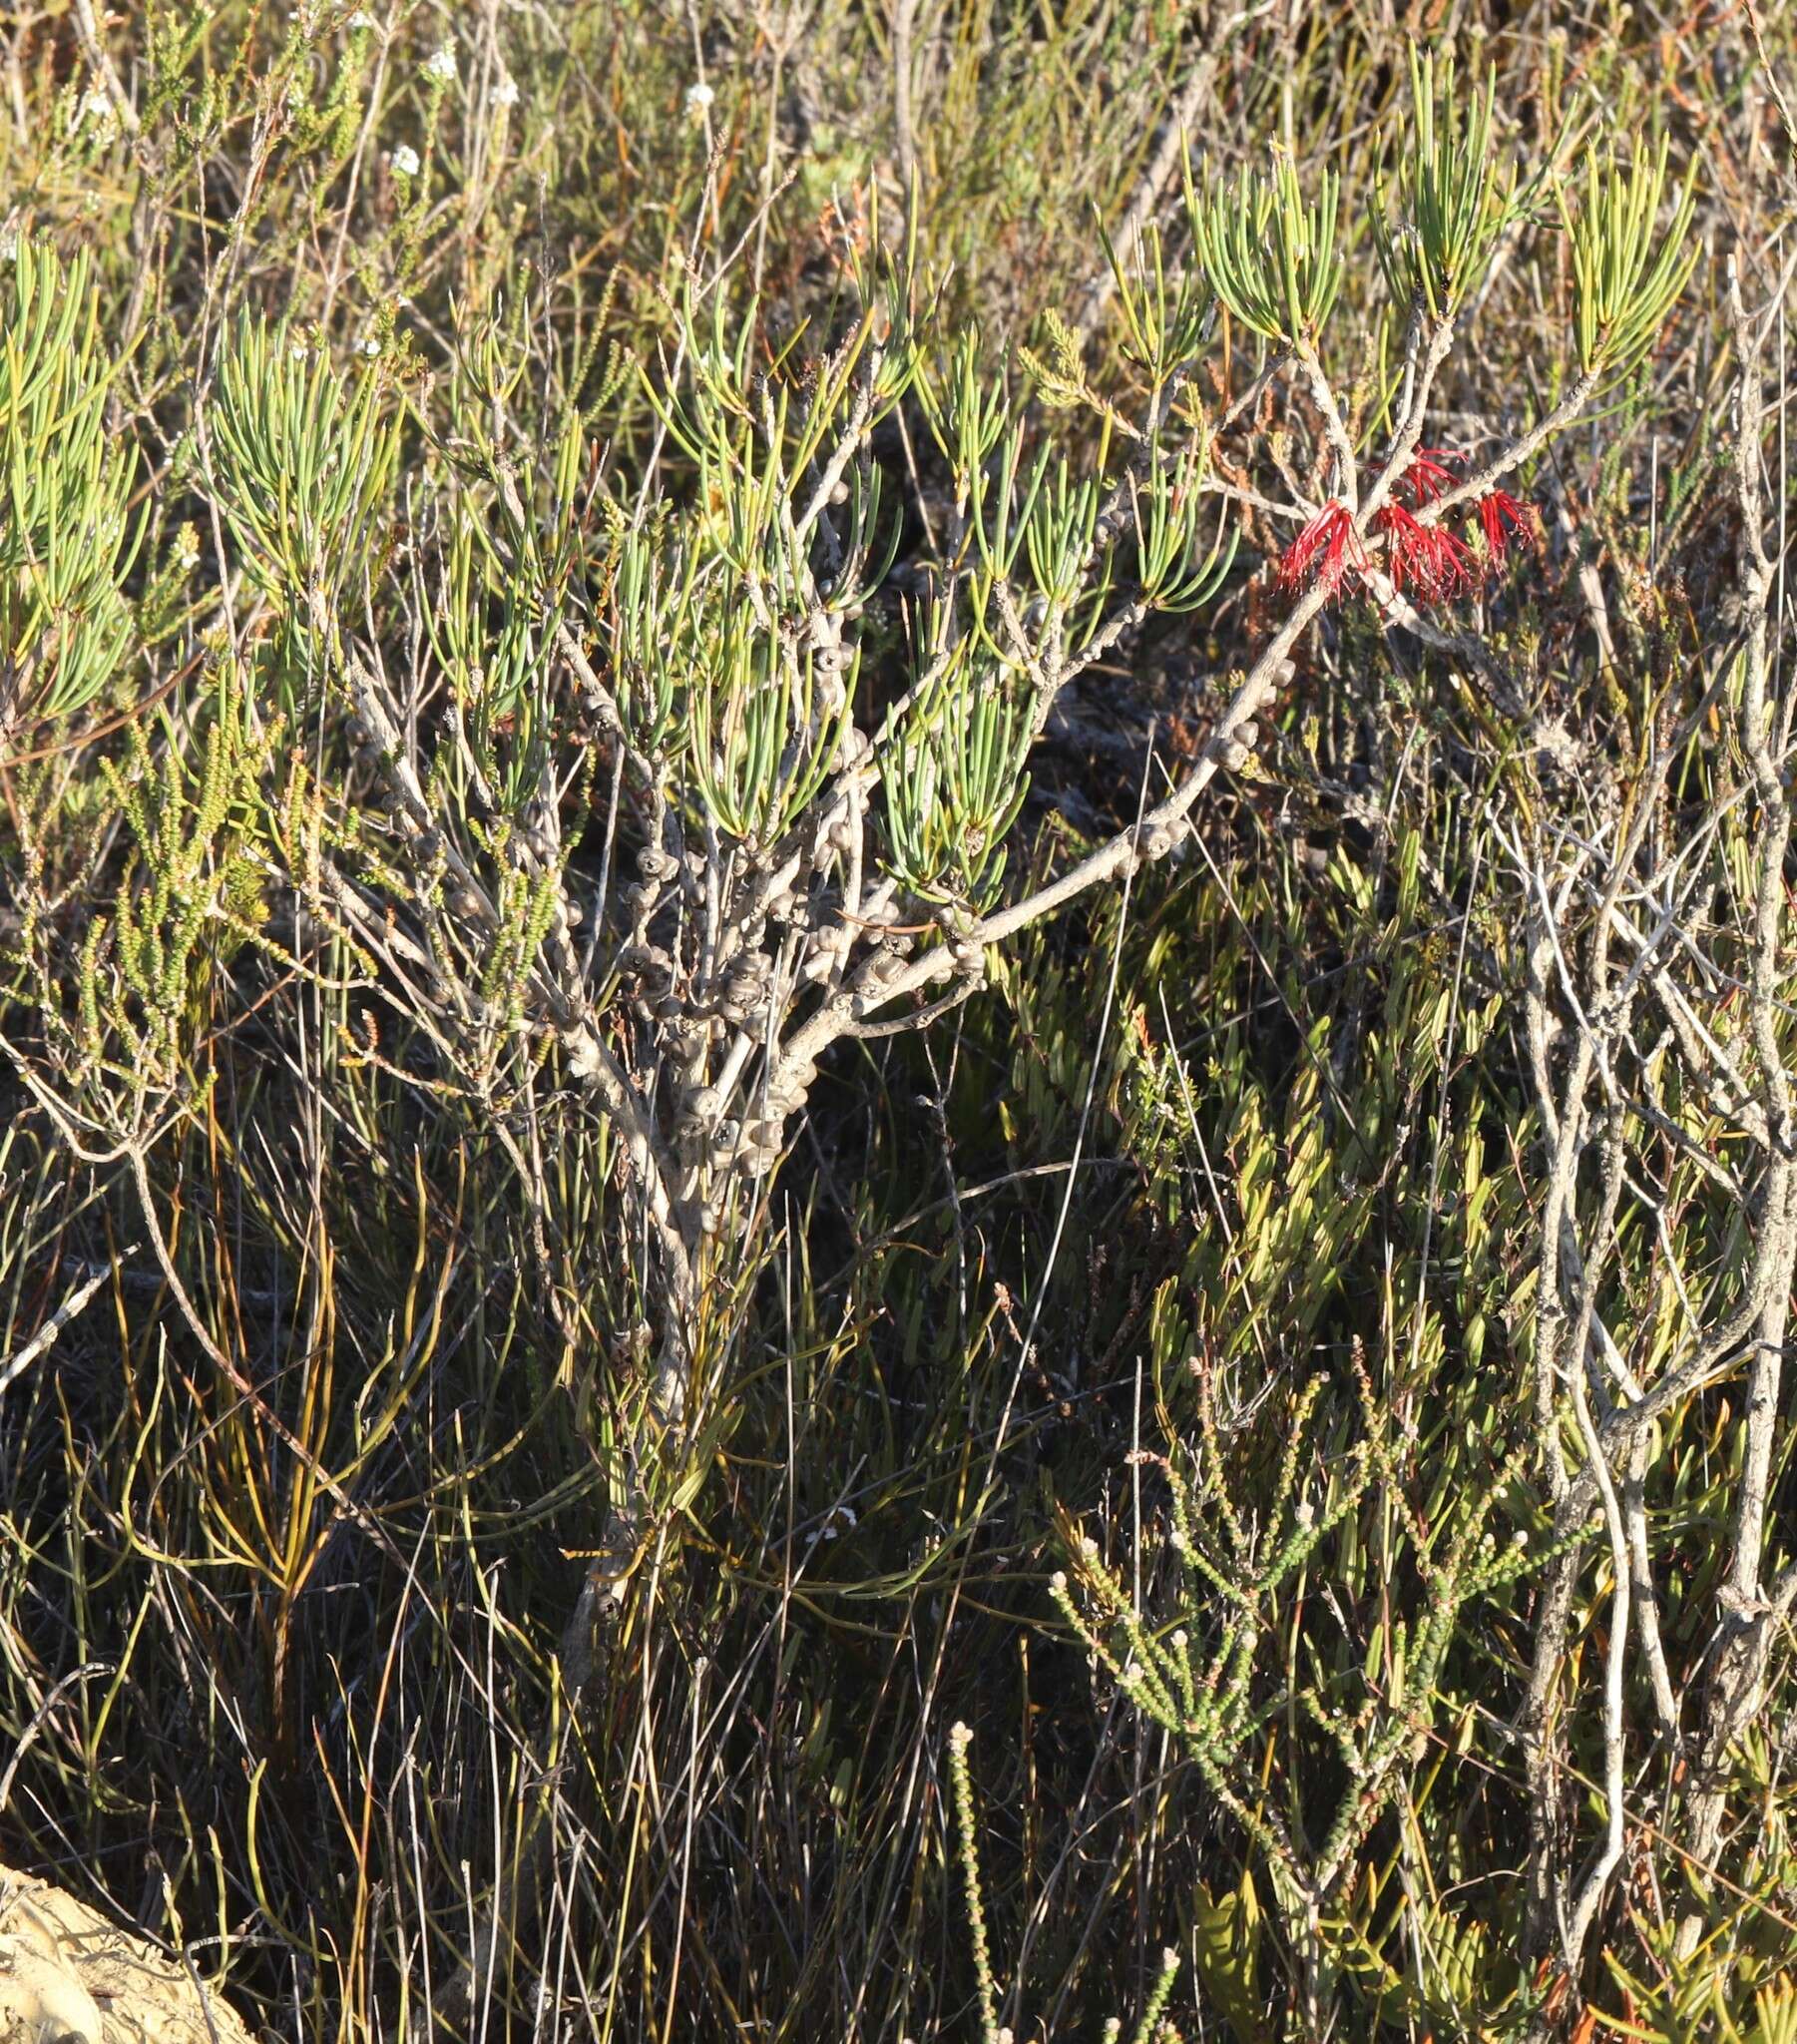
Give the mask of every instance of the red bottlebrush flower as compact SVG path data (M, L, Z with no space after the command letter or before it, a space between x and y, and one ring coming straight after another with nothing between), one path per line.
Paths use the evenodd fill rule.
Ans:
M1500 568L1506 560L1512 537L1530 533L1535 517L1534 507L1501 489L1494 489L1479 498L1477 508L1489 560L1493 568Z
M1402 504L1391 502L1381 509L1373 522L1387 536L1389 567L1394 589L1408 590L1430 602L1447 600L1477 581L1473 556L1463 541L1442 525L1424 525Z
M1363 574L1369 564L1351 513L1338 501L1332 499L1303 527L1282 558L1278 572L1279 585L1287 591L1295 591L1314 567L1318 579L1331 594L1338 593L1348 576Z
M1431 502L1452 486L1457 481L1450 464L1462 464L1466 456L1454 450L1419 448L1414 454L1401 480L1402 486L1408 489L1412 505L1420 507Z

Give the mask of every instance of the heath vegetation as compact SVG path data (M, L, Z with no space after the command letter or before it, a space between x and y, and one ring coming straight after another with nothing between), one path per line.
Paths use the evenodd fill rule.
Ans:
M0 1854L155 1938L266 2039L1196 2040L1797 2040L1797 1475L1785 1360L1797 1240L1786 305L1797 260L1797 34L1784 7L1067 0L29 0L0 23Z

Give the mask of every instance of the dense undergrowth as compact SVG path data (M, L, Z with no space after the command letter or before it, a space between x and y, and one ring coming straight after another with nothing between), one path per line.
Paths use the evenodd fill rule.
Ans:
M1792 1269L1785 379L1797 51L1776 8L1168 6L1127 0L127 8L73 0L0 23L0 1850L179 1946L268 2038L941 2039L1154 2037L1797 2039L1791 1432L1781 1368Z

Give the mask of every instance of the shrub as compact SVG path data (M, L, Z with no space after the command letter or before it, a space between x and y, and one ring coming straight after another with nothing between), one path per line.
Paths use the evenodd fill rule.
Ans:
M73 1859L113 1907L201 1957L280 2035L953 2032L1094 2019L1218 2020L1240 2038L1783 2025L1785 1976L1782 1358L1790 1283L1782 466L1770 458L1771 185L1725 210L1698 167L1760 148L1753 106L1628 22L1539 41L1483 20L1429 41L1359 24L1121 7L577 8L469 22L307 3L285 20L228 4L10 27L9 259L0 281L0 701L10 1127L0 1151L6 1575L0 1711L20 1745L0 1800L20 1856ZM966 1741L938 1772L958 1712L999 1780L981 1896ZM976 1939L956 1945L941 1804L952 1789ZM1785 57L1753 18L1741 62L1773 82Z

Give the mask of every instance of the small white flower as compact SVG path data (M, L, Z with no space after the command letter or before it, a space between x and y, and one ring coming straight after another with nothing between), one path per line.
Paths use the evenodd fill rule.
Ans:
M421 167L419 158L415 150L408 145L401 144L392 151L389 159L390 167L396 177L413 178L418 175Z
M361 344L361 352L368 357L378 356L381 352L381 342L377 336L369 335Z
M436 83L447 85L455 83L458 75L456 52L453 42L445 42L424 62L423 71L426 78Z
M344 25L347 32L352 34L372 31L376 26L374 18L366 9L359 8L347 18Z
M685 115L690 119L701 119L713 103L715 96L711 86L703 83L695 83L686 92L684 102Z
M14 226L8 226L0 235L0 262L9 263L16 261L19 254L20 240L18 229Z
M1297 1506L1295 1512L1295 1518L1298 1525L1307 1529L1314 1522L1314 1508L1309 1500L1302 1500Z
M184 570L190 570L200 559L200 543L194 527L190 524L184 524L177 535L176 555L179 566Z
M509 108L517 104L520 97L520 89L516 80L509 73L501 76L493 90L493 102L496 107Z
M103 127L113 125L116 119L116 111L113 102L105 91L97 87L90 87L83 94L77 108L77 118L79 122L90 122Z
M296 337L291 341L289 351L291 359L297 362L302 362L307 359L308 349L304 341Z

